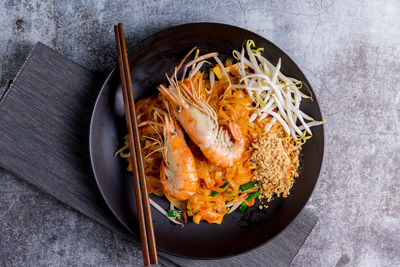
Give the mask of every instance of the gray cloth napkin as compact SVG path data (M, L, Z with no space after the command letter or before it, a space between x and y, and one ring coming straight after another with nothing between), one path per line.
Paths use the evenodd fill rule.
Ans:
M103 79L73 62L41 43L37 43L21 68L13 82L0 97L0 167L36 186L40 189L126 238L137 242L137 238L124 229L108 209L97 188L91 169L88 148L89 125L92 108ZM271 242L252 251L238 256L219 260L193 260L176 257L160 252L160 264L168 266L180 265L185 266L289 266L317 222L317 217L305 209L284 231Z

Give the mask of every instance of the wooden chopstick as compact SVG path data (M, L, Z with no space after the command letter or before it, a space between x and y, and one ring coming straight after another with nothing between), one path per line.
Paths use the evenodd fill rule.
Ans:
M128 58L125 41L122 22L118 24L121 37L121 42L124 65L126 67L125 72L126 82L128 86L128 90L129 102L131 105L131 115L134 126L133 128L135 136L135 143L137 160L139 169L139 173L143 203L144 210L147 230L147 235L149 244L151 263L154 264L158 264L158 260L156 246L153 224L150 203L147 188L145 177L144 168L141 150L139 133L138 131L135 108L135 103L133 94L131 78L130 74Z
M138 129L137 124L134 99L131 78L122 23L118 23L114 28L118 54L119 65L123 95L125 112L130 144L132 170L134 181L135 194L137 205L140 232L144 265L149 267L150 264L158 264L158 260L151 212L145 177Z

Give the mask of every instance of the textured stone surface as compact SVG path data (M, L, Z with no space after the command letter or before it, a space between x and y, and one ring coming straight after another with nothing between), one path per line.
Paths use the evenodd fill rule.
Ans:
M293 266L392 266L400 263L400 19L400 1L386 1L204 1L204 5L197 1L105 1L37 1L8 1L0 2L0 85L4 86L7 79L12 79L35 42L41 41L91 70L106 74L115 62L114 39L111 25L120 21L124 23L128 44L133 45L150 34L171 26L188 22L211 21L237 25L258 33L280 46L299 64L314 87L324 116L327 120L325 158L319 181L312 197L307 206L319 216L319 222L294 261ZM141 263L139 249L133 244L120 240L107 230L18 179L0 171L0 265L21 265L25 266L44 265L136 265Z

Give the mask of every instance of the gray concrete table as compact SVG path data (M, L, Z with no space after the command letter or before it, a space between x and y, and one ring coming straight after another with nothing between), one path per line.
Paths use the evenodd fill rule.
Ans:
M400 21L400 2L396 0L388 1L214 1L128 1L49 1L27 1L1 1L0 6L0 83L3 87L7 80L13 78L34 43L39 40L91 70L105 74L115 64L115 50L112 25L117 22L124 22L128 45L133 45L153 33L174 25L191 22L208 21L227 23L243 27L260 34L284 49L302 68L316 91L323 115L327 120L325 158L318 184L307 206L319 216L320 220L294 261L293 266L392 266L400 263ZM141 252L135 245L121 240L109 231L18 179L0 171L0 264L32 266L43 265L120 265L140 264Z

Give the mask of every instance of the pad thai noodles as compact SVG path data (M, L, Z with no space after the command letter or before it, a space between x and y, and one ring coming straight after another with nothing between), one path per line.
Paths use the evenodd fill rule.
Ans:
M224 216L238 209L243 212L247 207L256 205L261 209L275 197L287 197L298 173L300 147L312 136L311 127L321 125L325 121L316 121L299 109L302 99L311 99L311 96L301 92L302 82L281 73L281 59L274 65L262 55L263 49L256 49L253 41L248 40L241 51L235 51L223 63L216 52L200 55L199 49L193 48L166 77L166 83L158 86L158 95L142 98L136 102L136 110L146 177L148 192L157 196L166 198L170 203L170 207L167 211L151 199L151 204L174 223L182 225L190 218L197 224L202 220L211 223L221 224ZM125 145L115 153L129 162L127 169L131 171L128 137L125 137Z

